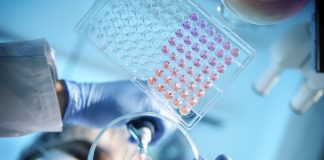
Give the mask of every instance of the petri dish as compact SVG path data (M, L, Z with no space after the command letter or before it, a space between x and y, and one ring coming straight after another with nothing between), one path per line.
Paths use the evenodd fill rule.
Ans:
M167 135L162 136L159 140L153 143L148 145L147 154L150 158L155 160L174 159L182 160L193 159L198 160L199 156L197 148L187 131L177 122L169 118L159 114L155 113L147 112L141 113L133 113L121 116L110 123L105 127L101 131L96 138L92 145L88 156L88 160L95 160L94 156L97 149L104 150L108 150L111 159L130 160L137 156L137 145L129 139L131 135L127 130L127 125L130 120L136 119L140 117L144 117L157 118L166 121L172 131ZM117 133L118 135L111 136L113 132Z

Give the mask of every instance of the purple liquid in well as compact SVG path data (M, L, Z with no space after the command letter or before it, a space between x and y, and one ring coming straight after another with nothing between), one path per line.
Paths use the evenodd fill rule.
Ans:
M184 21L183 23L183 27L186 29L190 29L191 27L191 25L189 21Z
M199 18L198 14L197 13L193 13L190 15L190 19L193 21L197 21Z
M199 35L199 31L198 28L193 28L191 31L191 35L195 37L197 37Z

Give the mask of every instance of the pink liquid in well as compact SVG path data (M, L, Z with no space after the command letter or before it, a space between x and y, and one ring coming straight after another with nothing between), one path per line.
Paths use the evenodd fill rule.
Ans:
M188 101L190 106L192 107L196 106L197 102L198 104L198 99L194 98L190 98L189 101Z
M170 62L168 61L164 61L163 64L163 68L165 69L169 69L170 67Z
M164 78L164 82L166 85L170 85L172 81L172 78L168 76Z
M200 67L201 65L201 60L197 58L196 57L193 61L194 66L196 67Z
M238 57L240 53L239 49L235 48L234 47L231 51L231 55L235 57Z
M208 63L212 66L216 66L217 62L217 59L213 57L211 57L210 59L209 57Z
M216 50L215 54L218 58L222 58L224 55L224 51L221 49L217 49L219 50Z
M158 80L154 77L150 77L148 80L148 82L149 86L153 86L156 85L157 81Z
M224 63L227 65L230 65L232 62L232 57L228 56L227 55L224 59Z
M208 57L209 53L208 51L204 50L200 52L200 57L204 59L206 59Z
M203 84L203 88L206 90L210 89L212 86L213 85L212 82L206 81L208 82L204 82Z
M207 48L212 51L214 51L216 46L215 43L212 42L208 42L207 44Z
M204 77L200 74L195 75L195 78L194 78L196 82L202 82L203 78Z
M173 93L169 91L167 91L167 93L166 91L164 95L166 99L172 99L173 97Z
M179 111L180 111L180 114L186 116L187 114L188 116L191 110L190 107L186 106L182 106L184 107L181 107Z
M171 68L171 75L174 76L178 76L179 70L177 68L173 68L172 70Z
M188 97L190 93L186 90L183 90L180 94L181 98L187 98Z
M188 78L184 75L180 75L179 80L181 83L186 83L187 79Z
M212 73L209 78L210 80L214 81L218 79L218 74L216 73Z
M171 37L171 39L170 37L168 41L171 46L175 46L176 44L176 39L173 37Z
M217 71L220 73L224 73L225 71L225 65L221 64L217 66Z
M173 106L177 108L179 108L182 104L182 100L178 98L176 99L174 99L173 102Z
M165 90L165 86L161 84L157 86L156 89L158 92L164 92Z
M205 95L205 91L203 90L197 90L195 95L199 98L201 98Z
M178 91L180 90L181 86L179 83L174 83L172 86L172 90L177 92Z
M178 62L178 66L181 68L185 68L185 61L182 59L181 58Z
M163 46L162 47L162 51L164 54L168 54L169 50L167 46L165 45Z
M170 59L173 61L175 61L177 58L176 52L175 54L174 52L170 54Z
M211 71L210 70L209 66L203 66L201 69L202 73L207 74Z
M157 69L159 70L156 70L156 76L158 77L162 77L164 72L165 71L161 69Z
M194 71L193 67L189 67L186 69L186 73L190 75L192 75Z
M228 41L227 41L223 43L223 47L225 50L229 50L231 47L231 43Z
M194 90L196 88L196 84L194 82L190 82L188 85L188 89L190 90Z

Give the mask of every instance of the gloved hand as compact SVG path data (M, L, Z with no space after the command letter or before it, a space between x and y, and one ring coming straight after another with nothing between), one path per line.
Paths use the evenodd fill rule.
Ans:
M105 83L78 83L70 81L65 80L64 82L67 94L68 94L68 103L66 107L63 119L63 123L85 125L89 127L103 127L116 118L123 115L128 113L141 112L150 112L161 113L162 109L155 103L141 90L129 81L125 81ZM157 127L156 133L151 142L153 142L159 139L166 131L172 130L170 124L164 121L158 119L153 121L153 122Z

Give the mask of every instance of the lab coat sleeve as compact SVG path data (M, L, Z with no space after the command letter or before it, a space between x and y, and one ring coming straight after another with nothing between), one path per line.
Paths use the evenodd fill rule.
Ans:
M28 41L0 44L0 136L19 136L37 131L61 131L62 127L62 122L58 103L53 81L51 75L45 54L50 51L49 47L46 40L35 40L31 41Z

